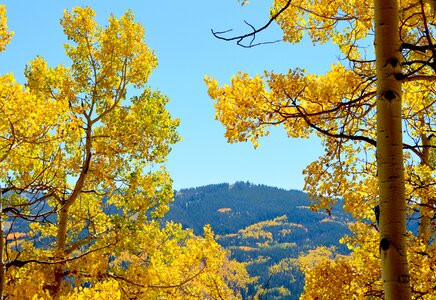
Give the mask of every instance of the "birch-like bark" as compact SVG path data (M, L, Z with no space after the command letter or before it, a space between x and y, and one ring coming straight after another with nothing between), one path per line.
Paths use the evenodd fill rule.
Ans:
M403 161L401 84L394 75L401 72L401 57L399 35L399 13L398 0L374 0L375 13L375 42L377 85L377 164L379 188L380 224L380 248L382 272L384 284L385 300L398 300L411 299L411 293L406 244L406 207L404 170Z
M420 215L420 221L419 225L418 236L424 244L428 246L430 244L431 230L432 210L430 209L431 201L432 199L424 196L421 200ZM430 166L430 141L428 137L424 134L422 134L421 139L423 148L421 160L421 164L425 166ZM424 126L423 118L421 118L421 126Z
M6 270L4 258L5 241L3 223L3 197L2 190L0 190L0 299L3 300L4 298L4 293L6 277Z
M69 208L75 203L83 188L88 172L91 161L91 140L92 132L90 119L88 117L88 125L85 132L86 136L85 151L85 156L80 175L75 185L72 193L63 205L58 213L58 223L59 225L57 233L57 244L55 257L57 260L61 260L65 259L66 241L68 228ZM60 263L54 270L54 285L50 291L52 298L59 299L61 290L62 282L64 275L64 264Z

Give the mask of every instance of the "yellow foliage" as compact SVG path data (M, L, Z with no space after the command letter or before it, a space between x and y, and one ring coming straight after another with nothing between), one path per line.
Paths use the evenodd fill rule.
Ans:
M221 213L229 213L233 210L230 208L219 208L217 211Z
M7 44L9 44L10 40L13 35L13 32L10 32L7 28L7 24L6 9L5 5L1 4L0 7L0 52L1 52L5 50Z
M176 130L180 120L173 119L166 109L169 98L147 86L148 77L157 65L157 58L144 41L144 30L129 10L119 18L111 16L106 27L100 27L95 20L95 12L89 7L78 7L64 12L61 24L69 42L64 49L71 62L70 66L50 67L43 57L38 56L29 63L25 70L26 82L25 87L15 82L12 75L0 75L0 181L10 184L2 202L8 213L5 218L23 217L23 222L29 219L29 234L11 242L10 237L19 237L12 222L8 222L12 228L7 240L5 260L8 264L5 297L13 299L172 299L212 298L238 299L250 278L243 265L229 259L227 252L218 245L210 228L205 228L203 237L194 236L191 231L183 230L181 225L170 223L162 227L156 219L165 215L173 198L171 179L164 165L173 144L180 140ZM5 30L4 6L0 6L0 29ZM5 32L0 30L0 38L5 38Z
M330 213L339 198L343 200L345 210L351 213L358 223L352 227L360 236L354 242L344 239L354 252L350 257L335 257L333 253L323 253L318 260L313 253L306 258L301 258L306 278L305 299L363 299L370 296L381 297L382 285L380 278L376 217L373 209L379 202L376 141L377 132L376 111L376 69L372 47L374 30L374 2L367 0L362 1L298 0L274 0L271 10L271 17L287 6L275 20L282 29L284 42L299 43L305 35L315 44L333 43L341 53L341 60L323 75L307 73L304 69L296 68L282 74L271 72L255 75L239 72L231 78L228 84L220 84L209 75L205 79L210 97L215 101L216 117L226 128L225 136L229 142L251 142L257 148L261 137L267 136L273 126L282 126L291 138L307 138L314 135L319 137L324 148L324 154L304 168L305 189L313 200L312 210L323 209ZM400 37L402 60L389 74L402 84L402 108L401 115L403 126L403 144L407 205L407 214L413 220L419 218L418 234L408 237L413 297L434 298L436 291L427 283L434 278L433 273L435 228L434 217L436 209L434 183L436 178L434 121L436 117L435 110L435 75L433 47L434 41L434 13L428 1L400 0L399 5ZM249 234L256 238L268 238L261 228L252 228ZM422 260L423 264L418 267L417 260ZM310 265L305 259L317 262Z
M305 276L306 283L304 292L301 299L352 299L367 299L371 297L375 299L384 299L383 284L381 277L379 242L378 232L366 224L358 223L350 226L354 235L344 237L342 241L352 250L352 254L348 256L335 255L333 251L323 248L319 248L299 257L300 266ZM432 285L435 279L434 272L432 272L436 265L435 256L436 247L424 245L419 239L410 235L408 241L411 281L414 291L413 299L434 299L434 293Z
M98 282L94 287L90 288L75 288L73 293L68 294L70 295L60 297L61 300L74 300L109 299L118 300L122 299L121 296L121 292L120 287L118 281L114 280L108 280L103 282Z

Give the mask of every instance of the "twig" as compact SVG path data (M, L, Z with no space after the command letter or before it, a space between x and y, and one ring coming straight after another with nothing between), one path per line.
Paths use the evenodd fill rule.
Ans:
M237 45L246 48L250 48L261 45L268 44L276 43L282 41L280 40L266 42L254 43L256 36L256 34L268 28L272 23L274 21L290 6L292 0L288 0L284 7L279 10L278 12L273 15L265 25L258 29L257 29L246 21L243 22L247 25L253 30L251 32L246 34L232 37L225 37L222 35L232 31L234 29L230 29L225 31L215 32L212 28L211 31L215 38L226 41L237 41ZM243 44L244 40L252 36L252 39L248 45Z

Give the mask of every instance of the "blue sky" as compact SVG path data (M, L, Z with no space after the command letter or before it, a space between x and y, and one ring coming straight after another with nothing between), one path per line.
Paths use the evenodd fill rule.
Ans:
M253 75L268 70L285 73L289 68L301 67L312 73L324 73L337 59L339 51L330 46L313 46L309 40L299 44L280 43L247 49L215 39L211 33L211 29L219 31L234 28L233 34L244 33L248 30L243 21L247 21L257 28L268 20L270 1L253 1L249 6L241 7L236 0L134 1L78 1L13 0L1 2L6 4L9 28L16 33L6 52L0 54L0 74L13 72L22 83L24 66L37 55L44 56L51 66L70 63L64 55L63 45L66 41L59 23L64 9L70 9L75 6L90 6L96 11L98 23L103 24L111 13L118 17L130 8L135 15L135 19L145 27L147 44L155 51L160 64L150 78L150 85L170 97L169 109L173 116L181 119L180 134L184 140L175 145L168 159L167 167L172 175L176 189L226 182L232 183L239 180L291 189L303 189L302 169L321 154L322 148L317 138L306 140L288 138L281 128L274 128L271 135L261 140L261 146L255 150L250 143L228 144L224 136L224 128L214 117L213 101L208 97L203 78L207 74L216 78L221 84L229 82L230 77L239 70L248 72ZM275 25L258 38L267 41L281 39L281 31Z

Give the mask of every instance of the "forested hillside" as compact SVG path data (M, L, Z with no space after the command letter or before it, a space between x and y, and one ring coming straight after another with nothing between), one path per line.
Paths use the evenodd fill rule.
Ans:
M123 299L260 299L336 299L435 300L436 292L436 1L398 0L370 1L274 0L244 16L221 1L205 1L199 6L179 1L162 11L158 4L142 0L115 6L84 0L81 7L54 1L26 1L8 1L0 6L0 299L34 300ZM280 185L302 179L308 194L241 182L174 191L173 182L178 186L194 186L201 182L217 182L217 178L241 178ZM247 147L227 148L221 135L230 143L250 142L254 147L271 147L254 155ZM272 131L279 126L288 139L295 139L299 145L285 143ZM303 46L296 51L275 44L281 41ZM219 45L233 41L246 52ZM156 52L161 56L163 69L155 73L158 63ZM291 169L304 178L287 178ZM207 105L205 86L212 102ZM252 1L234 0L243 6ZM151 37L145 40L145 25ZM319 56L327 53L334 61ZM323 47L312 52L314 44ZM91 2L98 10L85 5ZM211 124L213 118L222 125Z
M182 223L185 227L193 229L196 234L202 234L202 229L205 224L210 224L217 237L217 241L231 252L232 257L239 261L248 263L248 272L253 276L259 276L258 280L250 288L246 298L256 295L260 299L283 299L297 299L303 288L304 280L297 263L297 257L319 246L334 247L336 253L344 253L348 251L338 240L349 231L347 224L353 220L341 208L341 204L331 211L331 215L321 212L316 212L309 209L310 200L305 193L295 190L287 190L261 185L254 185L250 183L238 182L234 184L225 183L181 190L176 193L176 197L165 219Z

